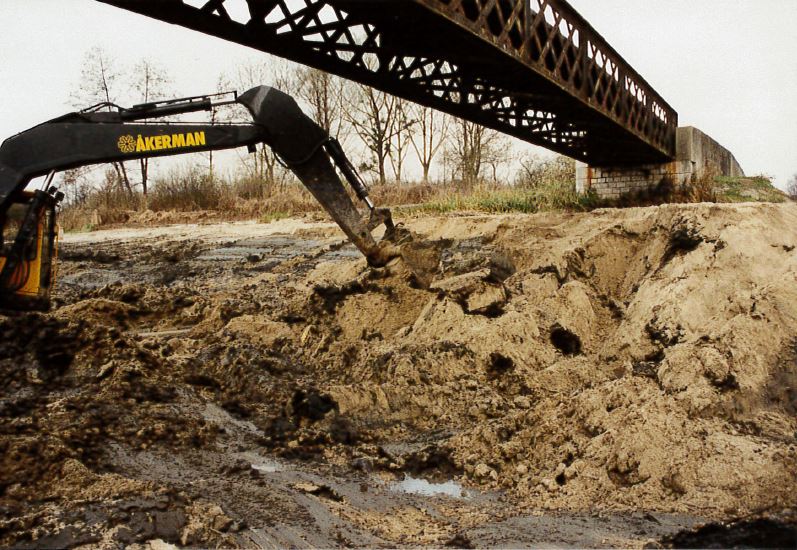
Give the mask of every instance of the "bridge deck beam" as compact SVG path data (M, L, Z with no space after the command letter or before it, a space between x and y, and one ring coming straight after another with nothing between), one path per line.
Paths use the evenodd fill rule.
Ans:
M675 156L678 115L628 63L564 0L201 0L99 0L99 1L296 61L495 129L588 163L633 164L670 161Z

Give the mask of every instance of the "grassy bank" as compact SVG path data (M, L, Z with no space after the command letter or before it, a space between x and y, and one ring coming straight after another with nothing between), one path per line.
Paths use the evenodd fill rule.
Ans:
M773 186L771 182L768 178L761 176L754 177L735 178L731 177L718 177L715 181L715 186L718 197L718 202L727 202L731 203L748 202L769 202L780 203L790 200L787 194Z
M283 218L321 212L321 207L304 187L296 183L274 186L250 179L230 181L209 179L196 173L162 180L146 198L140 193L131 194L116 190L96 190L79 204L66 206L60 221L67 231L91 230L103 226L120 224L147 225L200 221L258 220L265 224ZM554 182L512 186L492 184L465 186L453 184L391 184L372 187L371 194L375 203L406 214L420 213L441 214L466 211L489 213L533 213L547 211L587 211L594 208L612 206L645 206L673 202L784 202L789 198L764 177L742 178L719 177L699 182L687 189L675 190L665 188L623 199L619 204L602 201L593 195L579 195L574 185Z

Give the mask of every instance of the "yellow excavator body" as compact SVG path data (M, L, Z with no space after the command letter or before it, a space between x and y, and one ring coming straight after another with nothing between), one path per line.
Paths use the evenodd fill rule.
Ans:
M35 213L37 220L35 237L25 251L21 262L2 286L2 301L0 307L10 308L16 310L46 310L49 305L50 293L55 285L56 273L57 241L58 230L54 208L44 205ZM2 222L2 248L0 252L0 272L8 260L8 249L13 243L29 204L33 197L33 193L23 193L8 211Z

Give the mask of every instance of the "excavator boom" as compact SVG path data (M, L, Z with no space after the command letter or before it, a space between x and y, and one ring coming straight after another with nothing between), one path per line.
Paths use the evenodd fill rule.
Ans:
M51 269L53 265L31 264L33 257L54 255L42 253L44 242L41 232L48 231L52 242L53 227L45 228L41 223L44 216L55 217L55 205L64 196L51 187L31 193L24 190L34 178L81 166L242 147L248 147L252 152L259 143L267 144L297 176L373 266L382 265L392 257L389 247L379 247L370 231L380 224L393 228L389 210L375 208L368 195L367 189L336 141L303 112L292 97L274 88L261 85L246 92L232 100L214 103L211 96L201 96L139 105L128 109L109 104L102 104L83 112L68 114L39 125L6 140L0 147L0 223L3 228L0 257L0 303L18 308L19 294L25 273ZM253 122L245 124L170 123L161 121L162 117L207 110L237 102L249 111ZM18 216L16 230L11 240L6 236L8 226L13 223L9 215L14 204L28 205L24 216ZM362 214L350 197L337 174L336 167L348 182L356 195L367 207ZM49 289L36 289L37 304L49 302Z

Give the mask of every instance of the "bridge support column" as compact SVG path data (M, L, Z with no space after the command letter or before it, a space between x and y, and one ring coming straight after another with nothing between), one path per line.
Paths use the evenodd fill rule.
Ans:
M635 166L590 166L577 161L576 174L576 186L580 193L594 192L601 199L615 200L624 196L655 189L661 186L670 184L676 187L687 185L696 179L706 176L744 176L744 172L732 153L698 129L691 127L682 127L677 130L676 160L668 163L660 164L647 164Z

